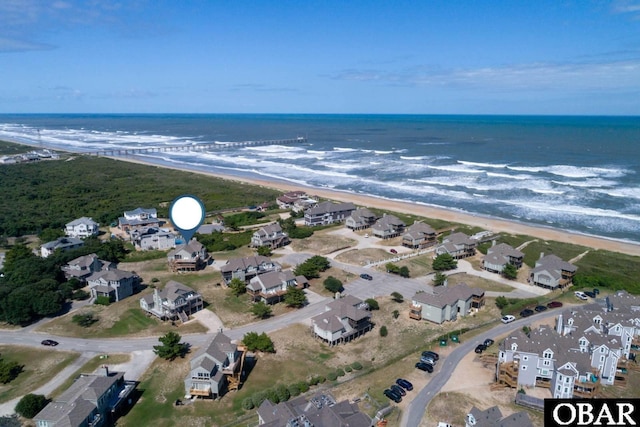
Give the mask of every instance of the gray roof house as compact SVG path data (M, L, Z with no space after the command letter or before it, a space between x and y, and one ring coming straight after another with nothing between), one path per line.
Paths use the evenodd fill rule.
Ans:
M542 253L540 258L536 263L530 274L529 282L534 285L549 289L563 288L572 284L573 278L578 268L553 254L545 256Z
M135 387L135 381L124 381L124 373L120 372L110 373L106 366L99 369L100 374L83 374L75 380L73 384L57 398L52 401L32 419L37 427L97 427L114 425L118 411L126 405L128 397Z
M116 264L108 261L100 260L95 253L75 258L60 268L64 272L67 279L76 278L82 281L86 281L86 279L94 273L104 270L116 269Z
M437 232L430 226L420 221L415 221L412 225L408 227L402 237L402 245L409 248L416 249L423 249L434 245L437 241Z
M563 311L558 315L555 328L551 328L542 326L530 332L528 336L519 330L514 332L499 345L499 351L496 376L501 383L517 388L524 386L549 388L553 398L591 398L597 396L599 384L614 385L620 376L621 369L634 351L640 348L640 320L637 313L640 309L640 298L624 292L620 292L595 303Z
M260 229L253 233L250 245L255 248L265 246L274 249L287 245L290 241L288 236L282 229L282 228L278 222L272 223L261 227Z
M143 310L163 320L172 320L179 319L184 322L187 321L189 316L198 311L203 309L203 303L202 296L193 289L181 283L170 280L162 290L154 289L153 293L146 295L140 299L140 305Z
M465 427L533 427L533 424L526 411L517 412L507 416L503 416L498 406L494 406L482 411L474 406L467 415L465 419Z
M80 238L84 238L97 235L99 231L99 224L91 218L87 217L81 217L70 222L65 225L65 234L69 237Z
M136 248L139 250L168 250L176 247L176 235L166 230L161 229L158 227L141 227L130 232L131 240Z
M48 242L42 245L41 246L41 257L46 258L51 255L57 250L66 251L78 248L84 246L84 242L82 239L70 237L62 237L52 241Z
M253 302L262 301L268 304L272 304L282 300L290 287L293 287L301 289L308 285L307 279L303 276L295 276L291 270L283 271L271 271L256 276L252 278L246 288L247 292L251 295Z
M491 247L487 250L487 254L483 259L483 269L496 273L501 273L506 265L510 264L514 266L518 269L522 266L524 255L522 252L515 249L509 245L504 243L500 243Z
M298 426L327 427L369 427L373 424L371 418L359 410L357 403L351 403L347 400L336 402L335 398L324 390L315 394L308 398L303 396L298 397L285 402L274 404L266 398L257 410L259 426L268 427Z
M325 312L316 316L311 319L315 335L331 345L348 342L362 335L372 329L371 314L368 310L368 305L358 298L351 295L346 295L345 297L331 301L325 307Z
M154 208L137 208L131 211L125 211L124 216L119 218L118 227L125 231L130 231L139 228L155 226L155 227L159 226L159 221L157 215L157 210Z
M373 235L380 238L385 239L396 237L400 235L404 232L405 226L404 222L394 215L384 213L382 218L379 218L371 227Z
M436 246L435 251L435 256L446 254L450 254L453 258L458 259L469 257L475 255L476 251L477 240L472 239L464 233L459 232L457 233L453 233L443 239L442 243Z
M409 317L418 320L428 320L441 325L444 321L455 321L459 315L463 317L473 310L477 310L484 306L484 290L477 288L472 288L463 283L451 287L445 286L439 287L433 294L425 292L418 292L412 298Z
M100 296L108 297L110 301L119 301L133 294L139 282L140 278L133 273L113 268L115 269L102 270L92 273L86 280L90 288L91 295L94 299Z
M232 343L229 337L222 333L218 333L212 338L210 342L196 352L190 361L190 370L184 381L185 391L185 395L191 397L197 397L216 398L221 396L227 390L228 382L228 377L233 378L239 370L241 361L240 352L237 345Z
M209 255L206 247L196 240L193 239L187 243L179 245L175 249L170 251L167 256L168 264L170 269L175 272L192 271L196 271L205 267L209 260Z
M335 203L328 201L319 203L316 207L309 208L304 211L304 217L305 225L309 226L328 225L337 222L341 222L346 220L356 208L354 204L349 202L347 203Z
M366 208L358 208L352 212L350 216L345 220L345 226L350 229L354 230L360 230L368 228L375 223L376 219L377 219L376 215Z
M237 278L247 283L255 276L271 271L281 271L281 266L277 263L272 261L269 257L263 256L252 256L254 257L235 258L228 260L227 263L220 268L225 283L229 283L233 278Z

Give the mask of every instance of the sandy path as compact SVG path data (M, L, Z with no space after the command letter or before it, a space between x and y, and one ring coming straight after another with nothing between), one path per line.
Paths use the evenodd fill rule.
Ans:
M285 192L304 189L309 193L324 198L338 201L351 202L360 206L374 207L392 212L406 213L431 218L435 218L480 227L493 232L504 232L514 234L522 234L536 237L541 239L576 244L595 249L600 249L632 255L640 257L640 244L627 243L601 237L580 234L539 226L528 225L510 221L491 218L413 203L389 200L376 197L333 190L291 184L216 173L209 173L195 170L190 172L198 173L234 181L256 185ZM184 171L185 169L160 165L135 158L113 157L111 159L148 165L159 166Z

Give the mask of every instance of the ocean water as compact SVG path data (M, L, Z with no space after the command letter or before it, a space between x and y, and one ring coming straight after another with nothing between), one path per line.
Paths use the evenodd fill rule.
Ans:
M188 151L145 154L141 159L175 167L279 180L441 207L465 212L633 242L640 242L640 117L480 116L344 115L172 115L0 115L0 138L81 152L113 148L155 147L169 145L191 145L206 142L229 142L307 137L306 144L244 147L207 151Z

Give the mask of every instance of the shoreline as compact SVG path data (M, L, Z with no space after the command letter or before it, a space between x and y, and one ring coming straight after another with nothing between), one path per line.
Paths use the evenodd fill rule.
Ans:
M311 194L327 199L343 202L351 202L357 205L367 207L373 207L391 212L410 214L427 218L434 218L456 223L480 227L495 233L504 232L512 234L528 235L534 238L573 244L595 249L605 250L635 256L640 256L640 244L612 239L602 236L591 235L513 221L490 217L407 201L394 200L373 196L299 184L295 184L284 181L263 179L217 172L209 172L196 169L187 169L180 167L175 167L159 162L148 161L139 157L111 156L106 158L118 161L122 161L205 175L231 181L260 186L284 192L299 190L304 190ZM71 151L53 146L44 146L3 138L9 142L36 148L43 148L78 155L83 155L82 151Z
M434 218L456 223L480 227L495 233L504 232L531 236L537 239L555 241L583 246L593 249L598 249L621 253L634 256L640 256L640 244L609 239L605 237L582 234L568 231L527 224L436 207L417 203L386 199L379 197L328 189L300 184L293 184L283 181L275 181L221 173L217 172L208 172L196 169L186 169L152 162L132 157L107 157L113 160L125 161L139 164L195 173L232 181L278 190L284 192L300 190L305 190L309 194L332 200L343 202L351 202L359 206L373 207L391 212L410 214L427 218Z

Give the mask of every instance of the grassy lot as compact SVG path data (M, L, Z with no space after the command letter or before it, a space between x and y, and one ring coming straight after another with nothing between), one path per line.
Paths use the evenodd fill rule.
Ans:
M14 361L20 364L24 365L23 372L19 374L17 378L8 384L0 384L0 402L5 402L30 392L44 385L63 369L75 360L79 355L78 353L55 351L48 349L38 349L30 347L26 347L2 345L0 348L0 354L5 361Z
M503 284L475 276L471 276L464 273L460 274L455 274L448 277L448 282L449 286L455 285L461 283L465 283L471 287L475 287L487 291L503 292L508 293L515 289L508 285Z
M381 310L373 312L374 330L352 342L344 345L329 347L313 337L309 327L299 324L271 334L277 352L273 354L257 354L254 365L240 391L231 393L218 401L199 401L183 407L173 407L172 402L184 395L182 380L188 371L188 358L170 362L156 360L144 377L140 386L144 391L142 398L117 425L136 426L143 422L161 426L180 425L229 425L239 418L247 417L242 426L254 421L255 410L245 411L241 405L243 400L257 392L278 384L288 385L308 379L312 375L324 375L337 368L343 368L357 361L363 365L365 369L349 373L335 382L326 381L322 386L330 389L338 399L360 397L367 392L375 399L362 404L364 410L375 412L379 407L387 402L382 393L392 379L402 376L411 379L419 375L413 367L420 351L433 346L431 341L447 331L475 325L486 325L498 318L497 309L490 304L474 317L468 317L442 326L408 319L408 303L395 303L389 297L379 298ZM378 330L384 324L389 330L388 336L381 337ZM393 310L398 310L401 314L397 319L393 318Z
M625 289L631 293L636 294L640 294L640 284L637 279L637 275L640 270L640 257L638 257L605 251L597 250L592 250L576 263L579 269L578 276L590 276L597 279L597 282L592 285L606 286L606 288L614 290Z
M333 234L329 234L336 229L333 227L327 229L321 230L314 233L311 237L304 239L296 239L291 242L291 248L297 252L308 252L320 255L326 255L342 249L348 248L357 244L356 240Z
M527 245L522 251L525 255L524 259L524 263L531 267L535 267L535 262L540 258L541 252L545 255L555 254L562 259L567 261L589 250L589 248L582 246L565 243L545 241L534 241Z
M95 305L84 307L79 311L59 317L37 328L38 331L61 336L69 336L87 338L104 338L128 336L142 336L161 335L169 331L175 330L181 334L207 332L206 328L196 321L184 325L172 326L170 322L162 322L154 317L147 316L139 306L139 296L135 295L120 302L105 306ZM72 316L76 313L93 312L100 320L89 327L82 327L72 322Z
M63 383L51 393L51 397L56 398L63 392L69 388L80 374L91 374L99 367L104 364L108 364L110 365L124 363L130 360L130 354L110 354L107 359L102 359L101 356L97 356L90 360L74 373Z
M388 252L379 248L367 248L365 249L354 249L341 253L335 257L335 260L340 262L357 265L364 265L370 262L388 259L390 256Z

